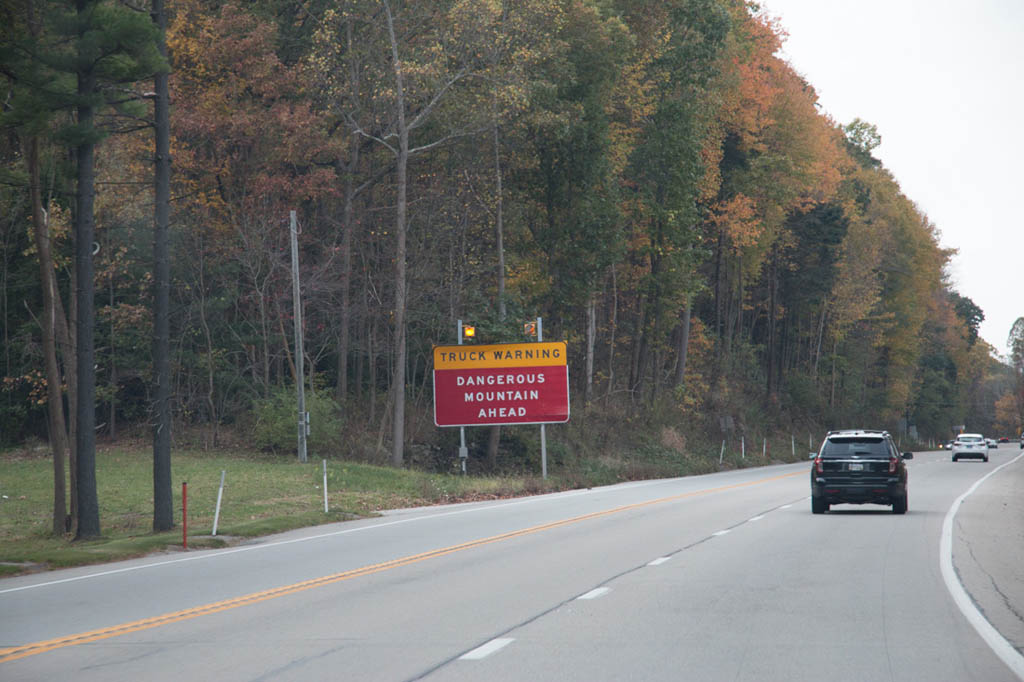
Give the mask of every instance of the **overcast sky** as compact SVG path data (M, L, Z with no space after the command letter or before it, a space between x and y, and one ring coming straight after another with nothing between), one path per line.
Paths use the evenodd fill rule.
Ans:
M1021 203L1024 148L1024 0L762 0L766 13L778 17L788 35L781 55L817 90L822 110L843 125L858 117L877 126L883 143L873 152L894 175L902 190L939 229L941 247L959 250L948 271L954 288L985 311L980 335L1005 356L1010 327L1024 312L1024 207Z

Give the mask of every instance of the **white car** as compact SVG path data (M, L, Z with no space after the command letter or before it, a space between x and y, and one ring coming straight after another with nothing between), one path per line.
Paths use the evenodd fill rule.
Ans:
M952 448L952 461L956 463L959 459L974 458L981 459L986 462L988 461L988 445L985 438L981 434L971 433L959 435L953 443Z

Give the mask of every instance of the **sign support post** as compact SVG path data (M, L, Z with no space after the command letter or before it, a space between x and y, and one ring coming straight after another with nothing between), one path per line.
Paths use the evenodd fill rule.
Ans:
M466 445L465 434L465 426L460 426L460 439L459 456L462 474L466 476L466 464L468 457L468 449ZM463 341L463 324L460 318L457 323L458 328L457 333L458 339L457 344L461 346Z
M547 477L546 423L567 423L570 409L566 342L544 342L539 341L530 343L482 344L434 346L434 422L437 427L460 427L460 459L468 459L463 427L472 426L495 426L519 424L541 425L541 452L542 476ZM472 328L459 321L461 336L471 336ZM539 317L535 333L543 339Z
M546 481L547 477L546 437L545 425L543 422L540 426L541 452L542 474L542 479ZM542 317L537 317L537 333L538 343L543 342Z

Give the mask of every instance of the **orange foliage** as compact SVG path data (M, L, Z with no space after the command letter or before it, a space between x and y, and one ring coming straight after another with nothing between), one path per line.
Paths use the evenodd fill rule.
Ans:
M227 3L211 14L197 0L186 0L179 8L167 38L174 67L170 81L175 105L172 110L172 152L177 167L192 186L184 190L195 194L214 216L276 202L292 206L332 192L335 177L330 165L331 151L323 120L316 117L304 92L297 68L282 65L275 53L275 29L235 4Z
M733 245L738 248L748 247L756 244L764 230L763 223L757 218L754 201L741 193L732 198L716 205L712 213L712 223L725 234Z

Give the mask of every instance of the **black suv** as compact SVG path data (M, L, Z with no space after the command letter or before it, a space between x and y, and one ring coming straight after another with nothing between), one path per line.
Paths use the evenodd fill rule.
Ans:
M818 453L809 455L814 459L810 475L812 512L818 514L828 511L831 504L844 503L862 504L867 503L891 505L893 513L904 514L908 505L906 460L913 458L912 453L900 453L888 432L869 430L829 431Z

